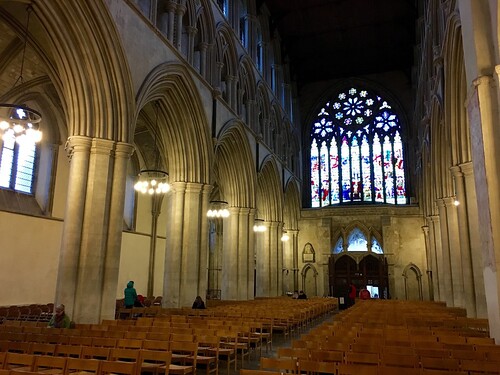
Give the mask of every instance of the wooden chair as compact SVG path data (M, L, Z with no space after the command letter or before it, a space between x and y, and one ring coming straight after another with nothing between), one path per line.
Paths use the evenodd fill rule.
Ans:
M56 356L67 357L80 358L81 356L83 346L69 345L56 345L56 348L54 354Z
M56 375L63 374L65 370L67 361L66 358L60 357L50 356L46 356L42 355L40 356L36 356L35 359L33 370L35 372L46 374Z
M3 368L8 370L25 371L33 371L35 356L30 354L22 353L16 353L8 352L5 357L4 364Z
M365 365L355 364L351 364L339 363L337 366L337 374L340 375L379 375L378 366ZM384 375L382 373L379 374Z
M421 357L420 360L422 369L446 370L449 371L458 371L460 368L460 364L457 359L438 357Z
M63 375L86 375L93 374L98 375L101 361L96 361L95 359L91 359L75 358L70 357L66 359L66 368Z
M406 355L389 352L390 353L383 353L380 359L380 364L386 367L411 368L419 368L419 357L415 355Z
M279 348L278 349L278 353L277 353L279 358L283 358L288 357L286 358L302 359L306 360L310 359L310 350L306 348L295 348L285 347L281 347Z
M142 348L143 340L135 339L118 339L116 343L116 348L135 349L140 349Z
M194 342L176 342L171 342L172 361L177 363L171 363L169 367L169 373L179 375L195 374L196 370L197 363L198 343Z
M500 363L498 362L481 361L475 360L469 360L465 359L460 361L460 370L467 372L471 375L482 374L500 374Z
M98 337L94 337L92 340L92 346L101 347L115 348L116 346L117 339L113 338Z
M379 354L377 353L373 353L351 352L346 352L345 355L345 362L349 364L353 364L368 365L378 366L379 360Z
M68 344L70 345L83 346L92 346L92 342L93 338L92 337L76 336L70 336Z
M163 331L161 332L148 332L146 338L148 340L167 341L171 340L170 339L170 332L168 331Z
M140 350L138 365L138 373L144 372L151 373L154 375L161 373L168 373L171 362L171 352L167 351Z
M337 351L315 350L311 350L310 353L310 359L314 361L325 362L331 362L342 363L344 360L344 352Z
M121 348L112 348L110 349L109 360L112 361L135 362L137 362L139 358L139 355L140 351L135 349Z
M422 368L420 372L421 375L469 375L467 372L463 371L452 371L446 370L440 369L442 370L436 369L432 369Z
M260 370L265 370L278 371L284 373L298 374L297 360L293 358L278 358L260 357Z
M4 349L6 352L28 354L30 350L31 343L27 342L23 342L7 341L5 345L5 349Z
M114 374L125 375L136 375L136 362L109 361L100 361L100 368L98 374L101 375L111 374L116 375Z
M56 345L54 344L42 343L31 343L28 353L30 354L43 355L54 355L56 349Z
M95 347L83 346L82 349L80 358L84 359L105 360L109 360L111 348L99 347Z
M155 350L170 351L170 343L169 341L151 340L143 340L142 343L142 348L146 350Z
M213 336L196 336L196 340L198 343L198 352L196 360L197 362L197 366L201 366L204 368L207 375L214 372L218 375L218 362L220 347L220 337L211 335ZM187 362L191 361L193 359L188 357Z
M319 373L324 374L337 374L337 363L333 362L322 362L313 360L309 360L299 359L298 364L298 374L315 374Z
M148 332L146 331L128 331L124 332L124 339L129 339L142 340L146 339ZM139 327L135 327L133 328L137 328Z
M240 369L240 375L281 375L283 374L277 371L272 371L253 369Z
M381 375L420 375L420 369L418 368L399 367L395 366L386 366L382 365L378 367L379 373ZM456 373L451 373L449 375L453 375Z

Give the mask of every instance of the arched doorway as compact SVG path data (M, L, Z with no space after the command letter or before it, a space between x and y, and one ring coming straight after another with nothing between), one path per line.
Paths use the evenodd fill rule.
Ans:
M301 272L302 276L302 289L306 294L308 296L317 296L317 277L318 273L314 266L310 264L306 264Z
M377 290L380 298L385 298L389 295L388 284L388 273L387 260L383 255L361 252L351 252L347 254L331 255L329 259L329 288L331 296L340 297L346 297L348 284L354 284L357 290L368 287Z

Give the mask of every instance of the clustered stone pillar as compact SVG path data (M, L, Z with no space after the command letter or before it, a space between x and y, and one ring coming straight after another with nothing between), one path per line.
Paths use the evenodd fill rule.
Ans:
M81 136L76 136L68 138L68 150L70 158L69 186L61 246L60 260L56 288L56 304L63 303L73 320L79 323L99 323L102 319L114 317L123 216L123 209L125 190L126 167L133 149L131 145L100 139Z
M441 288L441 299L445 301L448 306L453 306L453 288L451 264L449 235L447 226L448 224L447 212L445 203L443 199L438 199L437 201L439 213L439 218L441 238L441 254L440 261L441 265L440 269L442 270L440 279L443 279L443 288Z
M169 206L166 238L164 292L164 307L179 307L190 306L197 295L204 295L205 290L200 290L199 278L207 279L207 269L200 266L202 252L208 250L202 245L206 243L206 228L208 224L206 214L202 212L204 206L203 201L206 197L203 193L204 185L196 183L174 182L171 186L171 191L166 198L170 200Z

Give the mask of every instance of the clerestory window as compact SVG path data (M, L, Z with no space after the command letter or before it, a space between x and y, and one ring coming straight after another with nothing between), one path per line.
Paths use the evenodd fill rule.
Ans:
M27 194L33 194L33 188L35 168L36 146L35 142L24 140L20 142L16 142L15 137L12 133L6 132L3 136L2 141L2 145L0 157L0 187L11 190Z
M352 87L339 92L322 105L311 126L311 207L321 207L338 204L369 203L406 204L407 200L403 145L400 118L389 101L374 92L357 87Z

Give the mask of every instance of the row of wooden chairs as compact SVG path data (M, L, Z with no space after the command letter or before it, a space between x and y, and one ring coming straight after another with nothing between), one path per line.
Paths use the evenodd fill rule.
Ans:
M19 374L28 374L33 373L55 375L84 374L93 375L115 374L124 375L140 375L142 369L157 375L160 372L169 373L171 364L171 352L163 352L141 351L137 357L137 361L130 361L99 359L100 360L68 357L60 357L36 355L12 353L8 353L4 356L0 353L1 368L4 372L7 371L10 375ZM184 373L193 373L193 371Z
M341 356L333 356L330 351L328 358L324 353L317 352L313 354L308 358L296 357L261 358L260 365L260 370L267 370L283 372L294 374L326 372L331 373L339 373L339 368L347 366L356 366L361 370L366 368L369 373L375 373L386 374L379 369L389 369L394 373L404 374L421 372L447 371L450 375L458 372L462 372L466 374L500 374L500 362L491 362L465 359L461 360L447 358L429 357L411 358L411 361L403 362L401 356L394 355L385 358L381 362L380 358L372 353L346 353L345 357Z

